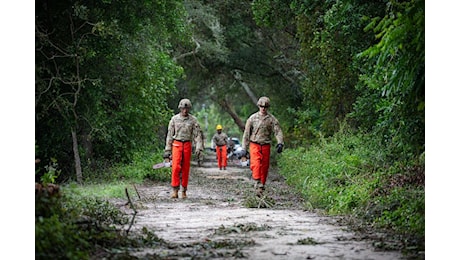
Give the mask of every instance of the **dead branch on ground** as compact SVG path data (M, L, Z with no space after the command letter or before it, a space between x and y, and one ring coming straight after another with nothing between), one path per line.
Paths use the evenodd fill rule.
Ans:
M125 192L129 203L134 212L133 216L131 220L131 222L127 230L126 229L126 234L128 234L134 222L134 220L137 214L137 211L132 202L128 192L128 188L125 188Z

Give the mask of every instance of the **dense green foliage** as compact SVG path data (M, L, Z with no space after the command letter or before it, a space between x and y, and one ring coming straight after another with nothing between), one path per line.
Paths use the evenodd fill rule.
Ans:
M341 130L333 138L321 139L319 143L312 146L308 149L287 150L278 161L282 173L287 178L287 182L294 187L306 198L311 209L322 209L329 214L350 214L360 219L365 220L367 225L389 230L404 238L405 246L416 252L424 249L425 225L424 164L424 157L417 158L410 162L389 165L387 157L392 155L390 150L384 147L374 135L347 132L346 130Z
M274 0L254 0L253 9L254 17L258 24L272 28L291 28L295 26L295 36L300 45L296 58L302 63L297 68L303 73L298 83L302 96L302 105L290 105L289 110L295 123L291 126L294 134L292 143L299 144L306 137L305 143L313 143L320 135L331 136L338 130L341 121L348 117L355 126L366 130L379 132L382 142L394 149L394 157L405 156L416 156L424 151L424 7L424 1L419 0L407 1L321 1L315 0L286 2Z
M338 130L340 121L344 119L346 115L352 111L354 101L360 93L356 91L355 87L358 82L361 69L361 65L355 61L355 55L372 44L372 34L366 34L363 30L366 24L362 17L377 15L380 10L384 10L382 4L378 2L366 3L362 1L344 1L328 2L313 1L312 5L296 3L292 8L297 14L297 23L298 33L302 46L300 50L304 69L307 75L302 85L302 91L304 95L303 101L306 112L300 115L306 118L299 117L300 120L307 120L306 123L315 126L317 131L313 132L313 136L317 136L318 130L323 134L329 136Z
M73 159L80 154L83 167L107 160L111 163L116 161L129 162L133 152L161 146L161 142L157 141L163 125L167 124L164 114L172 114L165 97L175 92L174 84L183 72L182 68L177 66L169 54L172 42L182 42L186 34L185 25L182 19L184 11L181 1L144 1L140 2L124 1L97 1L84 4L77 1L49 1L36 3L36 120L36 138L39 152L36 156L42 160L39 166L46 165L49 158L55 157L64 170L62 178L68 178L74 164L79 164ZM72 138L74 132L77 138Z
M152 169L152 165L163 161L162 152L157 151L152 153L152 151L142 151L133 153L131 162L127 163L115 163L112 165L103 167L101 166L95 169L85 169L85 184L102 184L115 181L118 182L118 185L122 185L124 181L127 181L135 183L140 183L146 180L157 181L165 181L170 179L170 170L166 168L162 168L154 170Z
M379 42L358 55L367 61L363 67L365 72L361 76L362 81L357 87L362 94L357 101L355 109L351 116L363 125L371 128L378 132L387 146L393 148L393 156L411 158L424 152L425 138L425 122L424 118L425 100L425 64L424 1L418 0L399 2L392 2L390 11L382 18L378 17L372 18L365 30L373 30Z

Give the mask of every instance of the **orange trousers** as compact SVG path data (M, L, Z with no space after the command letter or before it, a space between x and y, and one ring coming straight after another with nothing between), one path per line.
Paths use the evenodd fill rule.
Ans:
M224 146L217 146L216 148L216 152L217 156L218 166L219 168L228 166L227 165L227 148L224 144Z
M171 187L178 188L181 184L184 189L188 188L187 187L189 178L190 167L192 154L192 142L182 142L174 140L172 146L172 166Z
M260 181L264 186L268 175L268 171L270 162L270 144L261 145L256 143L251 142L249 147L250 149L250 168L252 172L252 176L255 181Z

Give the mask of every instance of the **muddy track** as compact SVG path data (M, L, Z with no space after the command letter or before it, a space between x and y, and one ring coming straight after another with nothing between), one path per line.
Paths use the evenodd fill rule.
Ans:
M303 210L306 202L286 185L283 178L274 172L269 173L265 200L268 204L261 203L255 196L249 167L243 168L232 163L224 170L218 170L214 157L208 156L201 168L193 163L186 199L170 199L171 189L168 183L147 183L137 187L141 198L134 202L138 212L130 232L139 232L146 229L154 233L159 243L153 248L142 248L129 254L137 259L237 259L241 258L252 259L404 259L398 251L378 251L375 246L383 242L372 240L366 235L353 233L343 225L340 218L326 217L316 213ZM123 209L128 213L132 213L131 209L124 205Z

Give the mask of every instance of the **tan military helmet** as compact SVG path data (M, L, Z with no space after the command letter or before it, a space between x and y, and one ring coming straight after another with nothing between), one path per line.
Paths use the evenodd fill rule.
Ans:
M187 108L191 109L192 107L191 101L188 99L184 99L180 100L178 107L179 109L183 108Z
M268 97L262 96L264 97L260 97L257 103L258 106L262 106L269 107L270 105L270 99Z

